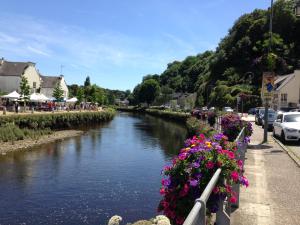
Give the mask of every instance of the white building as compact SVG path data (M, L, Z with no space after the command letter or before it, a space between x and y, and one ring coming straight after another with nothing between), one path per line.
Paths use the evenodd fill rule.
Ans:
M35 63L29 62L12 62L6 61L2 58L0 61L0 91L9 93L13 91L16 91L20 93L20 88L21 76L24 75L27 79L29 85L31 89L31 93L35 93L35 92L43 94L49 98L53 98L53 91L57 83L59 82L64 92L64 98L68 98L69 91L65 80L63 75L59 76L41 76L35 66Z
M29 62L12 62L6 61L2 58L1 60L0 58L0 89L2 92L6 92L8 93L14 91L20 92L20 88L21 76L23 75L27 78L28 82L29 85L31 89L31 93L35 92L40 88L41 84L41 79L38 72L35 67L35 63Z
M275 88L273 102L273 107L275 110L279 110L280 108L289 107L296 107L300 108L300 70L295 70L294 73L288 75L280 76L275 80Z
M55 86L56 88L57 83L59 83L61 87L64 92L64 98L67 99L69 94L68 88L65 80L63 75L57 76L45 76L41 75L42 82L41 85L40 93L44 94L46 97L51 98L53 97L53 93Z

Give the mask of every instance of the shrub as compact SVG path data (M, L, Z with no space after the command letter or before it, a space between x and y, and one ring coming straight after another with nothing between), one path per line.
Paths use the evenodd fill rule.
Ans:
M245 128L245 137L247 137L247 138L251 136L253 131L252 128L252 126L250 122L242 121L240 117L236 114L232 114L234 113L230 114L226 114L222 117L221 124L222 130L225 136L226 135L228 137L229 141L234 141L237 137L244 126Z
M162 212L176 225L182 224L194 205L195 199L200 197L207 184L217 169L221 168L220 178L211 195L207 203L208 213L215 213L218 209L218 200L228 197L231 203L236 201L236 194L232 190L232 184L242 184L248 187L248 180L243 175L243 162L235 159L235 153L237 149L236 145L228 142L226 136L222 134L215 134L211 139L207 139L203 134L199 135L187 140L185 148L181 149L180 154L172 160L172 164L164 167L163 172L162 187L159 191L163 197L157 209Z
M27 114L23 115L21 114L17 115L1 116L0 119L0 125L4 125L8 123L13 123L21 128L40 129L48 128L52 129L61 129L73 127L80 125L91 124L111 120L115 114L115 111L111 109L107 109L107 110L99 112L78 112L58 113L36 114Z
M197 135L202 134L203 134L207 137L211 137L216 131L212 128L208 126L202 121L194 117L190 117L189 119L188 117L186 124L188 131L189 136Z

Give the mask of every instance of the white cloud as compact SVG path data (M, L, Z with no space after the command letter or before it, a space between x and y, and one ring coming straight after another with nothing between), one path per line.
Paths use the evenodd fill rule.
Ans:
M100 70L104 68L115 67L123 68L128 72L130 68L134 69L141 68L149 68L149 73L156 71L161 71L167 63L178 58L182 59L188 55L198 53L197 48L201 45L212 45L197 40L197 43L190 43L172 34L166 33L153 39L146 40L114 31L104 31L101 33L92 32L81 27L73 26L68 26L47 21L38 21L31 17L6 14L0 18L0 25L2 29L0 33L0 48L4 55L15 55L29 57L33 54L42 59L53 61L58 65L63 64L70 68L86 71L91 71Z

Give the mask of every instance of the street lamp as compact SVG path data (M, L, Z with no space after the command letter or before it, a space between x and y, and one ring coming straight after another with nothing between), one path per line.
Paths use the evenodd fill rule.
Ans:
M298 17L300 17L300 0L296 2L295 9L295 15Z

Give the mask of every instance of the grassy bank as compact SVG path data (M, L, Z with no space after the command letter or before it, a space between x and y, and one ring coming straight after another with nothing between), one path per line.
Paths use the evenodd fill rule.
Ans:
M28 139L37 140L44 135L52 134L54 130L60 130L72 128L75 128L79 126L84 125L94 124L102 122L111 120L115 114L115 110L107 109L108 110L97 112L66 112L58 113L32 114L18 114L2 116L0 118L0 142L10 142L14 143L15 141Z
M162 118L172 120L176 122L186 123L187 119L191 117L190 113L179 112L175 112L170 110L163 110L147 108L137 107L129 107L125 108L121 107L118 107L117 110L125 112L141 113L145 113Z
M108 110L97 112L69 112L59 113L37 114L24 114L1 116L0 119L0 127L7 124L12 123L22 129L24 128L33 129L44 129L48 128L54 130L63 129L80 126L78 125L93 124L110 120L115 116L115 111L111 109L106 109Z
M44 135L48 135L53 133L49 128L41 129L32 129L24 128L22 129L12 123L7 123L9 124L1 125L0 128L0 142L10 142L14 143L15 141L22 140L29 138L33 140L37 140L38 139L42 136Z
M170 120L184 124L186 126L188 133L189 136L191 136L202 133L208 135L206 136L210 136L214 133L214 129L209 126L202 121L194 117L192 117L190 113L178 112L176 112L168 110L150 109L134 107L129 107L125 108L117 108L117 110L121 111L137 113L144 113Z

